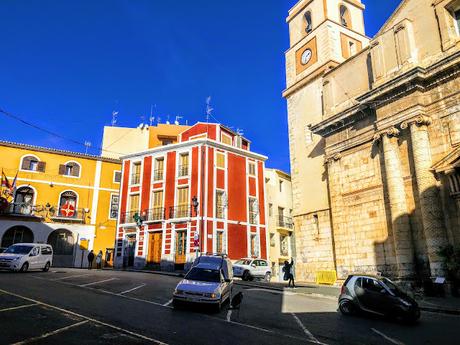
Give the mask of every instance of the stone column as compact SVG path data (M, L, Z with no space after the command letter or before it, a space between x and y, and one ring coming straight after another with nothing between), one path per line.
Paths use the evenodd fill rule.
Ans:
M426 242L431 274L433 276L444 276L445 272L443 268L442 260L437 253L440 249L448 244L447 237L447 230L444 221L444 215L442 209L436 178L431 170L432 164L432 159L428 131L428 127L431 123L431 118L424 116L419 116L413 120L402 123L401 128L403 129L410 128L411 141L418 193L420 202L423 226Z
M408 278L412 276L414 272L414 259L411 230L410 225L405 191L398 146L397 139L399 132L395 127L377 134L374 138L374 141L382 141L383 145L383 149L386 183L390 205L393 235L395 252L399 278Z

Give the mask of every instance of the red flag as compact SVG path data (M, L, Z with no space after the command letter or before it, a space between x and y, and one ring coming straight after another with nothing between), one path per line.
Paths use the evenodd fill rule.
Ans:
M1 187L6 187L4 188L10 189L11 187L7 178L2 168L2 174Z

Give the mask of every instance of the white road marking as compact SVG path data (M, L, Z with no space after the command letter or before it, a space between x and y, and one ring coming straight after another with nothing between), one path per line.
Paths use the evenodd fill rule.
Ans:
M13 345L21 345L31 343L35 341L49 337L57 334L72 328L77 327L81 325L89 322L89 320L85 320L80 322L64 327L51 332L46 333L39 336L30 338L19 342L14 343Z
M36 303L34 304L30 304L24 305L13 307L2 309L1 308L0 312L10 311L13 310L22 309L20 308L25 308L33 306L34 306L38 305Z
M169 301L162 305L165 306L169 306L173 301L173 299L170 299Z
M119 293L119 295L122 295L136 290L145 286L147 285L145 284L143 284L139 286L133 288Z
M226 318L227 322L231 322L231 319L232 311L230 308L227 313L227 314Z
M55 281L69 279L74 278L86 276L87 276L91 275L87 273L85 274L83 274L68 276L52 279L50 279L48 280Z
M64 313L70 314L99 324L116 330L121 332L126 333L145 340L161 345L168 345L168 344L155 339L150 338L141 334L130 331L111 324L106 323L93 318L88 317L81 314L52 305L20 295L1 289L0 288L0 292L13 296L18 297L31 302L50 308L60 311Z
M110 278L108 279L107 279L99 281L88 283L86 284L76 285L80 287L85 287L98 284L110 281L116 280L119 278Z
M371 328L372 331L381 336L385 339L394 344L399 345L404 345L404 343L398 340L392 338L379 331L374 328Z
M291 313L291 314L302 329L307 336L307 337L309 340L310 341L317 344L324 344L316 339L313 335L305 326L297 316L293 313Z

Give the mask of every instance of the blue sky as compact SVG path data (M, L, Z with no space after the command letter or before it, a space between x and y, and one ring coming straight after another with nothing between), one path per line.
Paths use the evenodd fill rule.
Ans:
M80 142L91 141L96 148L101 145L103 125L110 125L112 109L119 110L118 125L134 127L142 121L142 115L148 121L151 105L156 104L155 116L160 116L162 122L182 115L191 124L197 121L205 121L205 99L211 95L215 118L223 124L244 130L244 134L253 142L252 150L269 156L268 166L289 171L289 157L286 104L280 93L285 87L284 53L288 46L288 29L284 19L289 9L297 0L177 0L173 1L161 0L1 0L0 5L0 108L51 131ZM0 139L84 152L85 148L69 141L33 129L0 114ZM400 0L366 0L366 33L372 37L396 7ZM99 154L95 147L90 153Z

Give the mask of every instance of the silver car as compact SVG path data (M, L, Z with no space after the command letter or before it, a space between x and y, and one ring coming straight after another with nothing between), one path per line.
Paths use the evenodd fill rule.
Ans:
M233 282L232 263L227 257L214 255L204 255L197 258L192 267L182 280L177 285L173 295L173 307L176 308L186 303L213 305L218 311L227 299L231 298L231 294L233 286Z

